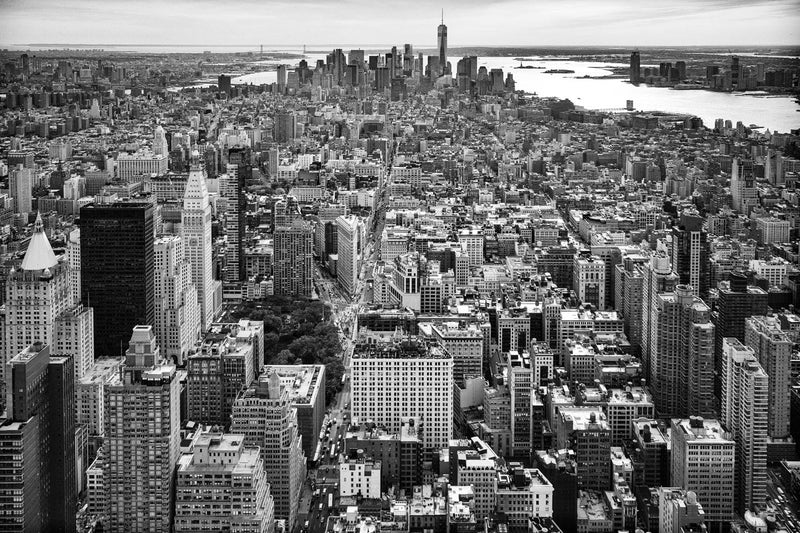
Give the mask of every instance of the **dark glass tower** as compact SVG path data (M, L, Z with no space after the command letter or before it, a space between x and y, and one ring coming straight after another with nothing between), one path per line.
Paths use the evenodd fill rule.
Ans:
M630 60L630 83L634 84L638 84L640 81L640 54L638 51L634 51L631 55Z
M37 342L16 355L8 364L7 376L10 394L7 418L0 423L0 490L0 506L5 510L0 516L0 531L45 531L74 532L76 528L75 401L73 359L69 357L50 357L50 346Z
M109 204L94 204L83 207L80 212L81 248L82 302L87 306L91 305L95 310L95 356L119 356L123 354L132 329L136 324L154 324L154 206L149 202L136 200Z

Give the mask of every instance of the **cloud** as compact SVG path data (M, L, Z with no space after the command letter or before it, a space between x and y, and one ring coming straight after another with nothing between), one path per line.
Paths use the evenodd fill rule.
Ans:
M0 0L0 42L7 45L40 42L119 44L299 44L383 44L410 42L420 48L434 44L440 12L443 8L451 45L574 45L755 44L767 38L762 44L796 44L800 42L800 0L442 0L435 5L425 0L408 0L390 4L368 0L169 0L139 0L131 2L112 0Z

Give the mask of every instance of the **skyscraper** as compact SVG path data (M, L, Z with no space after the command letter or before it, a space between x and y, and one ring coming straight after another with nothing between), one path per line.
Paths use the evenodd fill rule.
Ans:
M25 168L21 166L17 166L17 168L11 169L9 177L9 194L14 200L14 212L26 216L32 209L33 170L29 168Z
M751 316L761 316L767 314L768 306L768 294L760 288L748 285L748 279L746 273L739 271L731 272L728 282L720 282L718 289L718 296L714 318L716 330L715 355L715 395L720 398L722 367L722 342L725 337L734 337L741 341L745 341L745 319Z
M766 498L767 468L768 389L768 377L757 360L753 350L743 345L737 338L724 338L723 343L723 366L721 408L721 420L729 430L736 445L736 489L734 500L736 510L740 515L756 506L763 506Z
M424 451L428 457L447 446L453 432L453 357L436 344L428 344L418 340L403 339L375 344L363 344L356 346L351 361L352 379L352 416L355 421L372 421L387 428L390 432L399 433L403 421L409 417L417 417L423 420L422 435Z
M185 257L191 265L192 281L197 290L197 296L200 307L201 328L204 332L214 319L215 310L214 301L214 288L212 250L212 212L202 168L198 165L193 165L190 170L189 176L183 200L183 208L181 213L182 221L181 227Z
M713 415L714 409L713 378L715 329L710 320L712 312L704 302L692 294L692 288L682 284L675 287L675 292L656 294L655 306L651 313L655 334L650 340L651 385L657 410L660 417L683 417L697 414L707 416Z
M21 265L11 270L6 281L5 323L3 328L5 352L2 356L2 373L5 373L7 362L35 342L40 342L50 347L54 341L54 323L59 316L72 307L72 293L70 289L70 275L67 261L59 261L56 257L45 233L41 216L37 216L32 236Z
M340 285L348 295L355 295L358 287L358 280L361 263L361 245L363 226L356 215L343 216L336 218L337 232L337 278Z
M744 340L746 345L753 350L769 379L768 420L768 433L771 438L784 438L789 434L790 408L789 398L791 357L793 344L787 334L783 331L777 318L768 316L752 316L745 319L745 327Z
M437 30L437 44L439 64L439 75L448 74L447 59L447 27L443 21L443 11L442 13L442 21Z
M631 53L630 62L630 66L629 79L630 83L634 84L638 84L640 81L640 74L641 70L640 65L640 54L637 50Z
M226 201L225 226L226 231L225 264L225 281L229 283L237 283L244 279L245 266L244 257L245 218L246 210L245 179L241 167L235 164L227 164L226 174L220 177L220 194Z
M218 75L218 89L220 93L224 93L228 97L230 97L231 91L231 76L223 74Z
M0 493L0 531L57 531L74 532L76 523L75 416L74 374L71 357L50 358L50 347L37 341L23 350L9 362L7 371L9 384L7 418L0 425L0 485L3 489Z
M154 243L154 298L155 316L154 329L164 357L175 360L178 365L183 365L186 357L201 334L200 309L197 300L196 286L192 282L191 264L185 259L182 237L168 235L159 238Z
M282 143L290 142L297 137L297 130L296 117L293 112L282 111L275 114L273 136L275 142Z
M175 533L203 531L236 531L242 533L272 533L274 529L274 505L259 448L244 445L244 435L226 434L200 429L192 439L188 452L180 457L177 470L175 522Z
M114 531L127 531L132 533L171 530L173 508L175 470L180 451L180 386L176 373L176 367L162 360L152 326L138 325L133 327L122 373L106 384L104 403L105 416L104 443L104 484L106 492L106 510L109 528Z
M150 202L133 200L108 204L93 204L83 207L80 214L81 240L82 303L86 306L92 306L95 310L95 356L119 356L134 326L138 324L154 324L154 298L153 247L154 243L153 216L154 207Z
M696 212L689 212L683 211L680 217L679 225L672 228L672 268L678 275L682 284L690 285L695 296L706 297L709 289L709 244L706 232L703 228L704 218Z
M291 404L288 391L282 387L279 376L274 371L268 376L262 376L258 382L241 393L235 402L233 408L231 432L244 435L244 441L247 446L259 446L267 475L267 479L271 481L271 489L275 505L275 517L286 521L287 531L293 530L297 521L299 502L306 471L301 439L297 430L297 413Z
M277 227L274 233L274 294L311 297L313 289L313 240L314 234L310 224L301 220L294 220L291 224Z
M153 147L153 154L158 155L169 156L169 148L166 137L165 132L162 126L158 125L154 130Z
M239 336L238 328L232 328L227 325L212 325L198 348L187 360L187 409L188 419L203 424L217 425L224 427L229 426L233 404L241 390L249 386L257 376L253 362L258 348L245 336Z
M678 276L672 272L669 258L663 250L656 253L642 268L643 275L642 292L641 323L641 346L644 369L648 382L652 383L654 370L651 361L652 349L657 335L656 326L653 317L656 307L658 294L673 291L678 282Z

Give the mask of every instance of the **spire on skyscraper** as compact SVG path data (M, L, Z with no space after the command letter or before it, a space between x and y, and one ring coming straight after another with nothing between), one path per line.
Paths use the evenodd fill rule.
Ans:
M23 270L34 271L43 270L54 267L58 262L47 237L44 231L41 214L37 212L37 217L34 227L34 232L32 236L21 266Z

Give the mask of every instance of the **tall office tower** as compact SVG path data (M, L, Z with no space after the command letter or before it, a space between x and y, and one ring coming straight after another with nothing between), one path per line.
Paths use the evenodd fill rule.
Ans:
M404 44L402 71L403 70L403 75L410 76L413 69L414 61L414 57L413 46L408 43Z
M278 226L274 233L274 263L273 267L274 281L274 294L311 297L313 290L313 230L307 222L300 220L295 220L290 226Z
M725 337L734 337L741 341L745 341L745 319L751 316L762 316L767 314L768 308L768 294L760 288L748 285L748 279L746 273L739 271L735 271L730 274L728 282L720 282L718 289L718 297L716 305L715 324L716 330L715 353L715 393L719 398L721 390L722 360L722 342Z
M642 336L642 313L644 306L643 300L644 280L644 266L650 261L646 255L635 254L637 255L624 255L620 264L614 266L615 288L614 309L623 316L625 323L625 333L634 351L634 355L641 356Z
M783 438L789 435L790 424L790 405L789 398L791 357L793 344L787 334L782 330L781 325L777 318L769 316L753 316L745 319L744 344L753 350L769 379L768 420L768 435L773 438Z
M297 137L297 130L296 117L294 113L289 111L275 113L273 129L273 137L275 142L282 143L289 143Z
M76 383L88 372L94 363L94 313L92 308L86 308L80 302L66 310L57 317L54 324L53 341L53 354L72 357Z
M242 189L252 180L252 149L248 146L242 146L238 144L235 147L229 148L227 156L227 165L236 165L242 181Z
M680 279L680 283L690 285L695 296L707 297L709 286L709 260L710 252L707 232L703 228L704 218L696 212L682 212L678 226L672 228L672 267Z
M200 316L201 330L205 331L214 319L214 291L212 245L212 211L203 171L201 167L193 165L190 170L183 200L182 219L181 231L185 257L191 265L191 279L197 290L197 297L200 308Z
M606 306L607 296L605 291L606 285L606 266L605 261L593 256L588 257L580 256L576 256L574 260L574 275L573 288L581 303L589 303L595 306L599 310L604 310Z
M154 243L154 300L155 314L154 331L165 358L174 360L178 365L183 366L186 357L201 334L200 309L197 300L197 290L192 281L191 265L185 258L182 237L169 235L157 239Z
M240 339L237 332L229 328L213 327L206 334L197 351L187 358L187 419L203 424L217 425L224 427L229 425L234 402L242 389L248 387L257 376L253 363L255 346L244 338Z
M643 265L642 272L643 277L642 288L641 331L641 351L644 370L648 383L653 383L653 370L651 363L652 346L657 335L656 324L653 319L657 303L657 295L661 293L672 292L678 283L678 277L672 270L669 257L663 251L659 251L653 256L648 264Z
M82 304L95 309L95 356L120 356L134 326L138 324L153 324L155 316L154 301L153 247L154 241L154 206L151 202L134 200L107 204L93 204L82 207L80 212L81 244Z
M442 21L437 30L437 43L439 66L439 70L438 75L448 74L447 61L447 27L443 21L443 13L442 15Z
M739 59L736 55L731 58L731 77L732 87L735 89L739 89L740 87L742 72Z
M226 230L225 265L225 281L231 283L243 281L245 272L244 248L246 209L245 181L238 165L227 164L226 174L220 177L220 194L226 201L225 226Z
M754 167L752 160L742 160L738 158L734 158L732 162L731 173L730 187L732 199L732 208L749 217L751 209L759 205L758 194L758 189L755 182Z
M714 410L714 351L715 329L711 321L711 311L703 301L694 295L691 287L682 284L675 287L675 292L657 294L655 306L651 314L655 334L651 341L652 345L650 355L652 378L651 385L657 410L660 417L685 417L691 415L713 416Z
M447 446L453 432L453 358L439 346L413 339L394 342L390 341L377 344L360 344L355 349L351 361L352 405L351 409L353 418L362 422L371 421L385 426L390 433L399 433L403 420L409 417L417 417L423 420L423 444L425 453L430 457Z
M291 405L288 391L283 387L277 374L273 371L269 376L263 376L253 385L242 391L233 406L231 432L244 435L245 444L259 447L273 495L276 519L286 520L286 531L293 530L297 522L298 509L304 480L306 476L305 459L302 449L302 439L298 432L297 412Z
M154 130L153 145L153 154L158 155L169 156L169 148L165 132L162 126L158 125Z
M6 417L0 424L0 464L4 465L0 473L0 506L4 512L0 514L0 530L29 532L48 531L76 532L75 409L74 376L71 357L50 357L50 347L37 341L23 350L7 363L9 387Z
M348 295L355 296L358 288L358 280L361 267L362 239L363 226L359 218L353 214L336 218L337 234L337 253L338 257L336 270L338 282Z
M103 481L106 497L106 512L110 530L132 532L169 531L172 523L176 464L180 453L180 386L175 366L163 360L151 325L138 325L133 328L122 372L106 384L104 399L105 421L103 448L104 452Z
M229 98L231 94L231 76L223 74L218 75L218 92L223 93Z
M244 435L224 434L199 428L198 434L192 436L188 451L183 453L178 461L176 487L175 533L203 531L234 531L242 533L272 533L274 529L274 504L259 448L244 445Z
M69 265L70 273L70 282L72 294L72 301L77 303L81 301L81 271L80 248L80 229L76 228L71 230L68 236L66 251L67 261Z
M514 456L522 459L529 460L533 449L532 444L532 419L531 412L532 398L539 384L534 383L534 370L527 352L521 353L512 350L508 353L507 374L507 382L511 403L511 422L510 427L512 440L511 445Z
M10 171L9 178L9 194L14 200L14 212L25 216L32 211L33 170L29 168L25 168L18 166Z
M277 84L278 90L280 94L284 94L286 90L287 80L287 65L282 64L277 67Z
M727 528L727 523L733 518L734 508L735 462L735 444L722 426L719 421L694 417L687 419L671 419L671 444L672 448L671 471L671 484L682 489L695 492L705 512L706 523L710 532L718 533Z
M630 66L629 79L630 83L634 84L638 84L640 81L640 75L641 71L640 62L640 54L637 50L631 53L630 62Z
M736 474L734 503L736 511L743 516L745 511L764 505L766 498L767 466L768 392L768 377L759 363L752 349L743 345L737 338L724 338L723 343L723 368L720 419L731 433L731 437L736 444Z
M41 216L37 216L33 234L20 267L10 269L6 282L5 321L3 328L5 350L2 356L2 374L6 369L6 363L13 357L37 341L51 347L54 337L54 324L57 318L71 307L72 295L70 288L70 275L67 263L57 259L44 231Z

